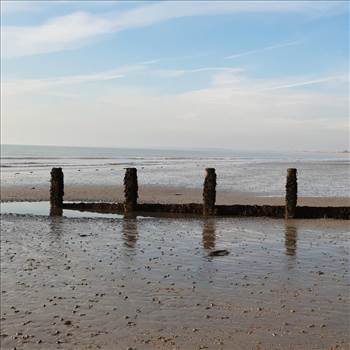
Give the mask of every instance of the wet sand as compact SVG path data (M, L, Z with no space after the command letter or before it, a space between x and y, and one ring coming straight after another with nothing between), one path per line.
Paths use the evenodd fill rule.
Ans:
M153 203L179 203L202 202L202 189L192 188L161 186L146 186L140 185L139 192L139 201ZM121 202L124 200L123 187L119 185L83 185L69 184L65 186L65 195L64 199L68 201L96 201ZM22 186L18 185L14 186L1 186L1 201L45 201L49 200L49 185ZM281 197L264 197L258 196L254 193L222 191L218 185L217 194L217 204L254 204L261 205L265 204L276 205L284 205L285 198ZM337 197L298 197L298 205L319 206L350 206L350 198L346 197L341 198Z
M326 220L289 221L265 219L141 219L76 219L10 215L2 215L1 280L1 349L250 349L349 349L349 222ZM221 257L210 257L209 253L216 249L227 249L231 254Z

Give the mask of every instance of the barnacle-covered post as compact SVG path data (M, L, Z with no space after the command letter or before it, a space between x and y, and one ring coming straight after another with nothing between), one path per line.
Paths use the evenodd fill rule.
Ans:
M285 218L287 219L294 218L296 213L297 201L297 169L293 168L288 168L287 171L286 191L285 206Z
M216 190L216 177L215 168L206 168L206 174L204 182L203 193L203 215L207 216L209 215L213 215L215 212Z
M51 172L50 195L50 216L62 216L63 214L63 206L64 184L64 178L62 168L52 168Z
M124 194L125 198L124 203L124 209L125 213L129 213L135 211L137 208L138 191L137 170L136 168L127 168L125 173L124 182Z

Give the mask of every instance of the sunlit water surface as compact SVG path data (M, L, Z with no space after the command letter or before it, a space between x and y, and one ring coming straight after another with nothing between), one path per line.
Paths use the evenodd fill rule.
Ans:
M66 184L71 185L77 184L104 185L122 185L123 178L126 167L137 167L139 181L142 185L175 186L190 188L201 188L203 183L204 169L208 167L216 168L219 190L246 192L264 196L283 196L285 191L285 177L287 168L294 167L298 169L298 187L300 196L323 197L350 197L349 181L350 177L350 167L348 153L277 152L252 152L220 150L158 150L136 149L30 146L3 145L1 149L1 172L2 186L11 186L15 185L34 186L49 183L51 167L61 166L64 171Z

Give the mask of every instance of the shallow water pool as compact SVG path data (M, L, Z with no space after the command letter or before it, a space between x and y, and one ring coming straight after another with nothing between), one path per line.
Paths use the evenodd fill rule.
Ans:
M29 215L33 215L48 216L50 209L50 204L48 201L32 202L22 201L24 202L6 202L0 203L0 214L12 214ZM123 215L117 214L105 214L85 211L83 212L75 210L63 210L63 217L74 218L115 218L123 218Z

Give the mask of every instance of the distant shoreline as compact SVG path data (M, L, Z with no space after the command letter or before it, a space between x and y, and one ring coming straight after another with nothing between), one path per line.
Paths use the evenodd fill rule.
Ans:
M112 150L135 151L153 151L176 152L198 152L200 153L205 152L224 153L224 154L237 152L258 153L304 153L337 154L346 154L350 153L350 150L311 150L285 149L277 151L273 149L245 149L237 148L215 147L195 147L155 146L140 147L120 146L87 146L65 145L29 145L11 144L1 143L0 147L20 148L25 147L37 148L68 149L81 149Z

